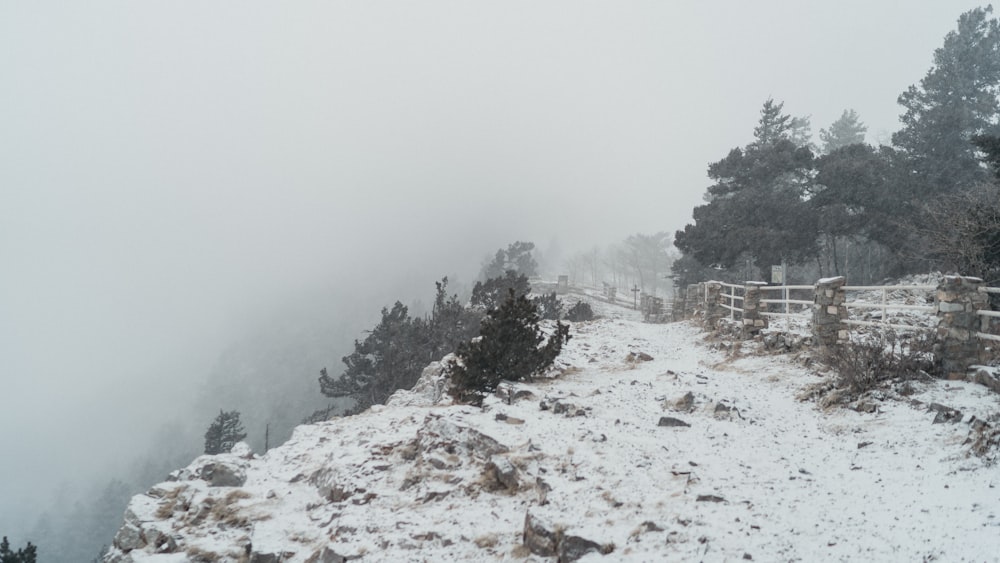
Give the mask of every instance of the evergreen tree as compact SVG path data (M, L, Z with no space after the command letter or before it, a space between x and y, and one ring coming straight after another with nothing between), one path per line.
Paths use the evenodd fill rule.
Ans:
M471 308L484 312L497 308L503 303L509 291L513 290L516 296L524 296L530 292L530 285L526 276L512 269L507 271L501 276L490 278L483 282L476 282L473 288L470 302Z
M820 130L819 136L822 143L821 152L828 155L835 150L850 145L864 143L867 126L861 121L858 113L854 109L844 110L840 118L833 122L829 128Z
M480 275L481 280L502 277L506 272L511 270L527 277L536 276L538 265L532 255L535 245L531 242L516 241L508 246L506 250L502 249L498 250L491 261L484 265Z
M696 207L693 213L695 223L676 233L674 239L676 247L702 264L728 268L748 258L762 265L777 264L784 260L795 263L814 257L817 252L817 221L806 201L812 189L813 155L809 148L798 146L789 138L792 118L781 112L783 105L768 99L762 108L760 121L754 131L755 141L742 148L735 148L723 159L709 165L708 176L716 182L707 189L708 204Z
M486 394L493 392L502 380L516 381L529 380L551 366L565 342L569 340L569 327L557 321L555 331L547 340L539 325L540 319L534 304L524 295L518 296L510 289L507 299L500 307L489 312L483 322L479 337L459 346L457 352L460 362L452 366L452 394L459 400L480 406Z
M992 135L978 135L973 140L973 144L984 154L979 158L993 170L995 180L1000 180L1000 136Z
M430 319L410 318L407 307L398 302L391 309L383 308L381 321L363 341L355 341L355 351L342 359L346 367L340 378L334 378L323 368L319 379L321 392L328 397L353 399L355 404L348 414L360 412L375 404L383 404L395 390L412 388L427 365L456 350L459 343L478 333L481 314L464 308L456 295L447 296L447 277L437 285L435 302ZM312 416L317 419L323 416L320 410Z
M909 165L914 172L911 182L921 192L913 195L954 191L983 180L985 175L976 158L972 140L975 136L1000 132L997 121L1000 110L1000 23L992 17L992 7L970 10L959 17L957 30L948 33L942 46L935 50L932 67L918 85L909 87L897 100L904 110L900 118L904 127L893 135L893 142L907 158Z
M37 547L33 545L29 540L26 547L18 549L16 552L12 551L7 537L3 536L2 541L0 541L0 563L36 563L37 551Z
M204 453L211 455L230 452L235 444L244 439L246 435L240 419L240 413L236 411L221 411L210 425L205 434L205 446Z

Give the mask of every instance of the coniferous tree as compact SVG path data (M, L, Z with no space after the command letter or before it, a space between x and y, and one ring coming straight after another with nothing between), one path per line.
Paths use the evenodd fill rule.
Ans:
M976 159L972 139L978 135L997 134L1000 130L997 120L1000 113L1000 22L992 17L992 7L970 10L960 16L956 30L948 33L942 46L934 51L932 67L918 85L910 86L897 100L905 111L901 116L902 128L893 135L893 144L900 149L913 173L910 183L921 192L914 195L948 192L983 181L985 174Z
M24 548L19 548L16 552L11 550L8 538L5 535L0 542L0 563L36 563L37 551L37 547L29 541Z
M363 341L355 341L355 351L342 359L346 367L340 378L333 378L324 367L319 378L321 392L328 397L353 399L355 404L348 414L358 413L375 404L383 404L395 390L412 388L427 365L454 351L459 343L478 333L481 313L469 310L462 306L456 295L447 296L447 277L437 284L435 302L430 319L410 318L407 307L398 302L391 309L383 308L381 321ZM325 416L321 410L310 418L316 420Z
M537 275L538 265L532 255L535 245L531 242L516 241L508 246L506 250L502 249L498 250L491 261L485 264L480 274L481 280L502 277L507 271L512 270L519 274L529 277Z
M210 425L205 434L205 447L204 452L211 455L230 452L235 444L244 439L246 435L240 419L240 413L236 411L221 411Z
M493 392L502 380L518 381L531 379L552 365L562 348L563 344L569 340L569 327L557 321L555 331L547 339L539 325L539 315L533 303L524 295L518 296L510 289L507 300L497 309L491 310L483 321L479 337L459 346L457 356L461 361L452 366L451 377L453 383L452 394L458 400L480 405L486 394Z
M514 270L507 270L504 275L488 279L484 282L476 282L473 288L470 302L471 308L484 312L497 308L504 302L509 291L513 290L516 296L524 296L530 292L530 285L526 276Z
M821 150L822 154L829 154L835 150L854 144L864 143L867 126L861 121L858 113L854 109L843 110L841 117L834 121L828 129L821 129L819 135L822 145Z

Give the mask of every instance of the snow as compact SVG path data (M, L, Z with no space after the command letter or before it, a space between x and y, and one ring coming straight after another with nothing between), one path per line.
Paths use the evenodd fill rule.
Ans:
M182 561L177 552L195 549L235 558L250 544L254 552L283 554L281 561L302 562L328 547L338 554L380 561L555 560L530 554L521 542L527 513L613 550L606 556L591 552L583 561L742 560L745 553L755 560L948 560L1000 561L1000 469L966 453L967 423L935 424L925 405L936 402L961 410L966 421L1000 411L1000 396L977 384L943 381L917 385L909 401L882 401L873 415L842 409L825 410L798 397L822 379L801 354L766 355L751 341L727 353L711 349L712 340L693 323L642 324L636 311L596 300L591 303L603 320L573 324L572 337L558 361L558 377L513 387L534 395L509 403L491 396L482 409L459 405L418 406L399 404L296 429L291 441L261 456L231 454L198 458L178 479L134 498L129 509L142 528L169 530L179 547L171 554L148 547L129 552L133 561ZM186 477L211 460L240 465L248 476L243 487L210 487L204 480ZM513 491L497 484L490 469L515 466L520 487ZM695 399L692 412L675 412L670 406L689 391ZM657 426L664 415L684 420L690 427ZM162 509L171 490L184 501L170 511ZM215 511L199 519L198 511L208 498ZM654 357L648 362L633 360L641 352Z

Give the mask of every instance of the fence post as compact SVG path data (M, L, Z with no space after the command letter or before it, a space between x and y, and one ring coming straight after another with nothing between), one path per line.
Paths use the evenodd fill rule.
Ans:
M846 300L846 293L843 288L846 284L846 278L839 276L837 277L820 279L814 286L814 297L812 330L815 343L825 347L834 346L848 340L849 336L846 325L842 321L847 318L847 310L844 304Z
M718 322L726 315L726 310L721 304L721 296L723 287L720 282L710 281L704 283L705 319L705 324L710 329L716 329Z
M744 289L743 312L742 318L743 320L743 333L745 337L755 334L768 326L767 317L761 315L760 306L760 302L762 295L761 287L767 285L765 282L746 281Z
M979 361L981 351L979 339L973 334L980 329L981 322L975 311L982 309L989 309L989 297L977 289L983 284L981 279L972 277L946 276L939 285L936 294L938 325L934 347L934 353L942 363L942 369L948 379L965 379L968 368Z

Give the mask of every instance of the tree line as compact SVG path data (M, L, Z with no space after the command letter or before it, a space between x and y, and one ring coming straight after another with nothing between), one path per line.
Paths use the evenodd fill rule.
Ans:
M866 127L856 111L849 109L819 134L820 146L812 144L809 119L786 114L782 101L765 100L750 144L732 149L725 157L708 165L708 176L713 183L706 189L706 203L693 209L693 222L674 234L674 245L682 254L673 267L682 285L711 278L735 281L761 278L768 267L786 262L799 270L803 278L845 274L866 284L888 276L941 268L995 280L1000 278L1000 207L996 186L1000 148L1000 27L989 6L962 13L957 26L934 53L933 64L926 76L899 96L902 128L893 134L890 146L865 144Z

